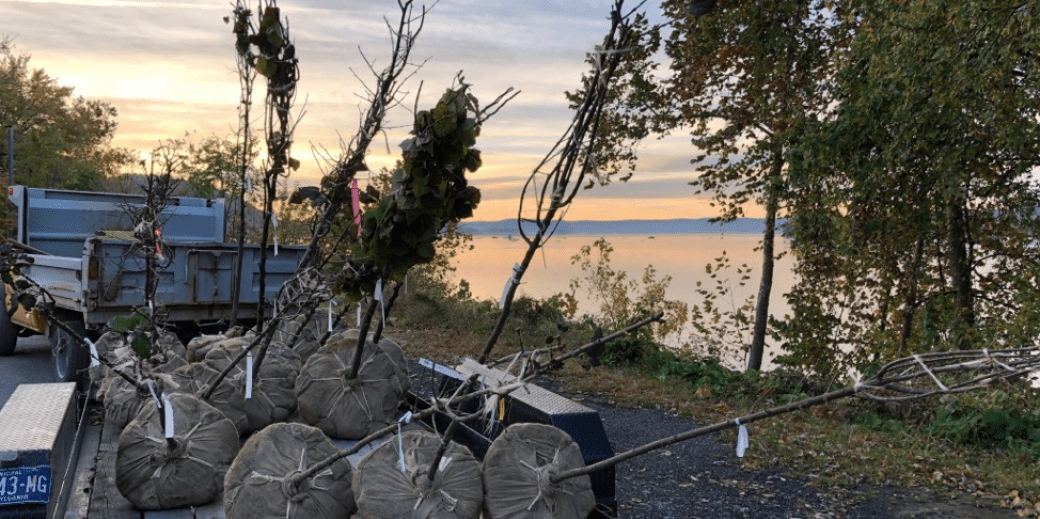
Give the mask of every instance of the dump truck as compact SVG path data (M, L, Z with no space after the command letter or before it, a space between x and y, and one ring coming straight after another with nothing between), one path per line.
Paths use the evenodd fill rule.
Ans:
M8 193L11 218L15 223L14 246L25 251L28 264L19 271L47 290L55 301L54 317L88 337L97 337L115 316L126 316L145 304L146 255L134 234L133 210L142 208L146 200L143 195L79 191L11 186ZM153 300L167 312L167 326L183 338L230 321L235 291L240 298L236 320L250 322L258 313L261 246L256 244L244 245L241 282L235 287L236 243L225 243L225 201L219 198L171 197L159 218L163 259L158 264L159 284ZM36 311L20 306L11 286L1 285L0 292L0 356L14 353L17 336L45 334L52 345L55 381L75 381L89 357L68 332ZM301 246L269 247L266 253L265 301L272 301L282 284L293 276L306 249Z

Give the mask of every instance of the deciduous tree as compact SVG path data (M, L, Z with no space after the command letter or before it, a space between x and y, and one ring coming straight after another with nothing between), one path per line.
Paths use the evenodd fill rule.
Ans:
M73 95L73 87L61 85L43 70L30 67L30 55L13 55L9 45L0 45L0 125L5 135L3 148L7 154L6 135L7 127L15 127L15 182L24 185L73 189L97 189L105 176L116 173L122 165L134 162L128 150L111 148L110 143L116 128L117 109L107 103Z
M1005 0L950 3L863 0L846 2L837 14L855 27L848 51L836 56L841 67L835 83L835 111L821 124L812 126L793 158L800 209L793 221L793 235L803 277L797 291L803 302L813 301L815 316L796 315L784 332L800 361L819 365L827 360L812 357L811 349L825 350L840 343L855 350L850 360L861 364L881 356L891 357L905 349L982 346L1017 336L1022 312L1034 312L1037 265L1036 233L1040 194L1033 172L1040 162L1040 92L1036 67L1040 49L1040 10L1030 2ZM819 340L829 336L830 347Z

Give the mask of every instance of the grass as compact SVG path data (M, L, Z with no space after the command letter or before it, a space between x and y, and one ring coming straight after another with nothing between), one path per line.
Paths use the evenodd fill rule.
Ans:
M915 488L1015 509L1023 518L1040 516L1040 416L1031 413L1040 407L1040 394L1023 384L1008 384L977 394L933 398L902 406L883 405L853 397L760 421L749 426L751 446L741 463L748 469L782 468L805 479L810 486L858 487L865 484ZM708 425L824 392L827 388L793 372L737 374L720 367L709 359L683 358L650 348L629 363L588 368L581 359L571 359L551 375L566 393L590 395L619 406L662 409ZM479 354L494 326L499 311L495 302L477 302L420 291L404 296L395 309L396 324L386 333L403 344L407 355L450 363ZM593 327L587 323L569 321L552 304L528 299L517 299L493 357L544 345L548 339L578 347L592 337ZM1023 419L1027 440L983 443L963 430L982 421L973 418L995 408ZM961 421L936 421L937 408L963 410L947 414ZM719 434L720 442L736 442L735 429Z

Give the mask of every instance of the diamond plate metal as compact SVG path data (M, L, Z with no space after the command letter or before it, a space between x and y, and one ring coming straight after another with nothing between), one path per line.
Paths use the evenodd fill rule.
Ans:
M75 383L52 383L50 384L25 384L18 386L0 412L0 450L5 451L47 450L52 448L63 423L75 390Z
M525 387L514 390L509 395L512 399L522 402L540 410L547 414L560 414L587 413L591 411L589 408L570 399L547 390L533 384L529 384ZM500 384L505 385L516 381L515 377L498 369L486 367L471 359L465 359L462 365L457 367L458 371L468 374L478 374L485 378L483 381L485 385Z
M23 384L18 386L0 411L0 470L10 478L27 483L26 475L45 475L48 486L44 502L37 494L14 495L11 502L0 504L0 519L52 518L63 506L68 493L66 486L66 468L74 463L76 429L75 382L46 384Z

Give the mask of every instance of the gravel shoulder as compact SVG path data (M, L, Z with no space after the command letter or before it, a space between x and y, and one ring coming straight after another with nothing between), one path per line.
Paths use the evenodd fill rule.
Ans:
M993 506L979 507L965 499L949 499L920 490L891 487L864 486L852 489L816 486L809 480L789 476L781 470L756 471L744 469L736 456L734 445L720 443L713 434L688 440L622 463L616 466L616 493L621 519L763 518L807 519L851 518L874 519L1008 519L1018 517L1014 511ZM614 451L618 453L690 429L698 424L661 410L618 408L594 397L568 395L599 412ZM752 448L755 429L751 425Z

